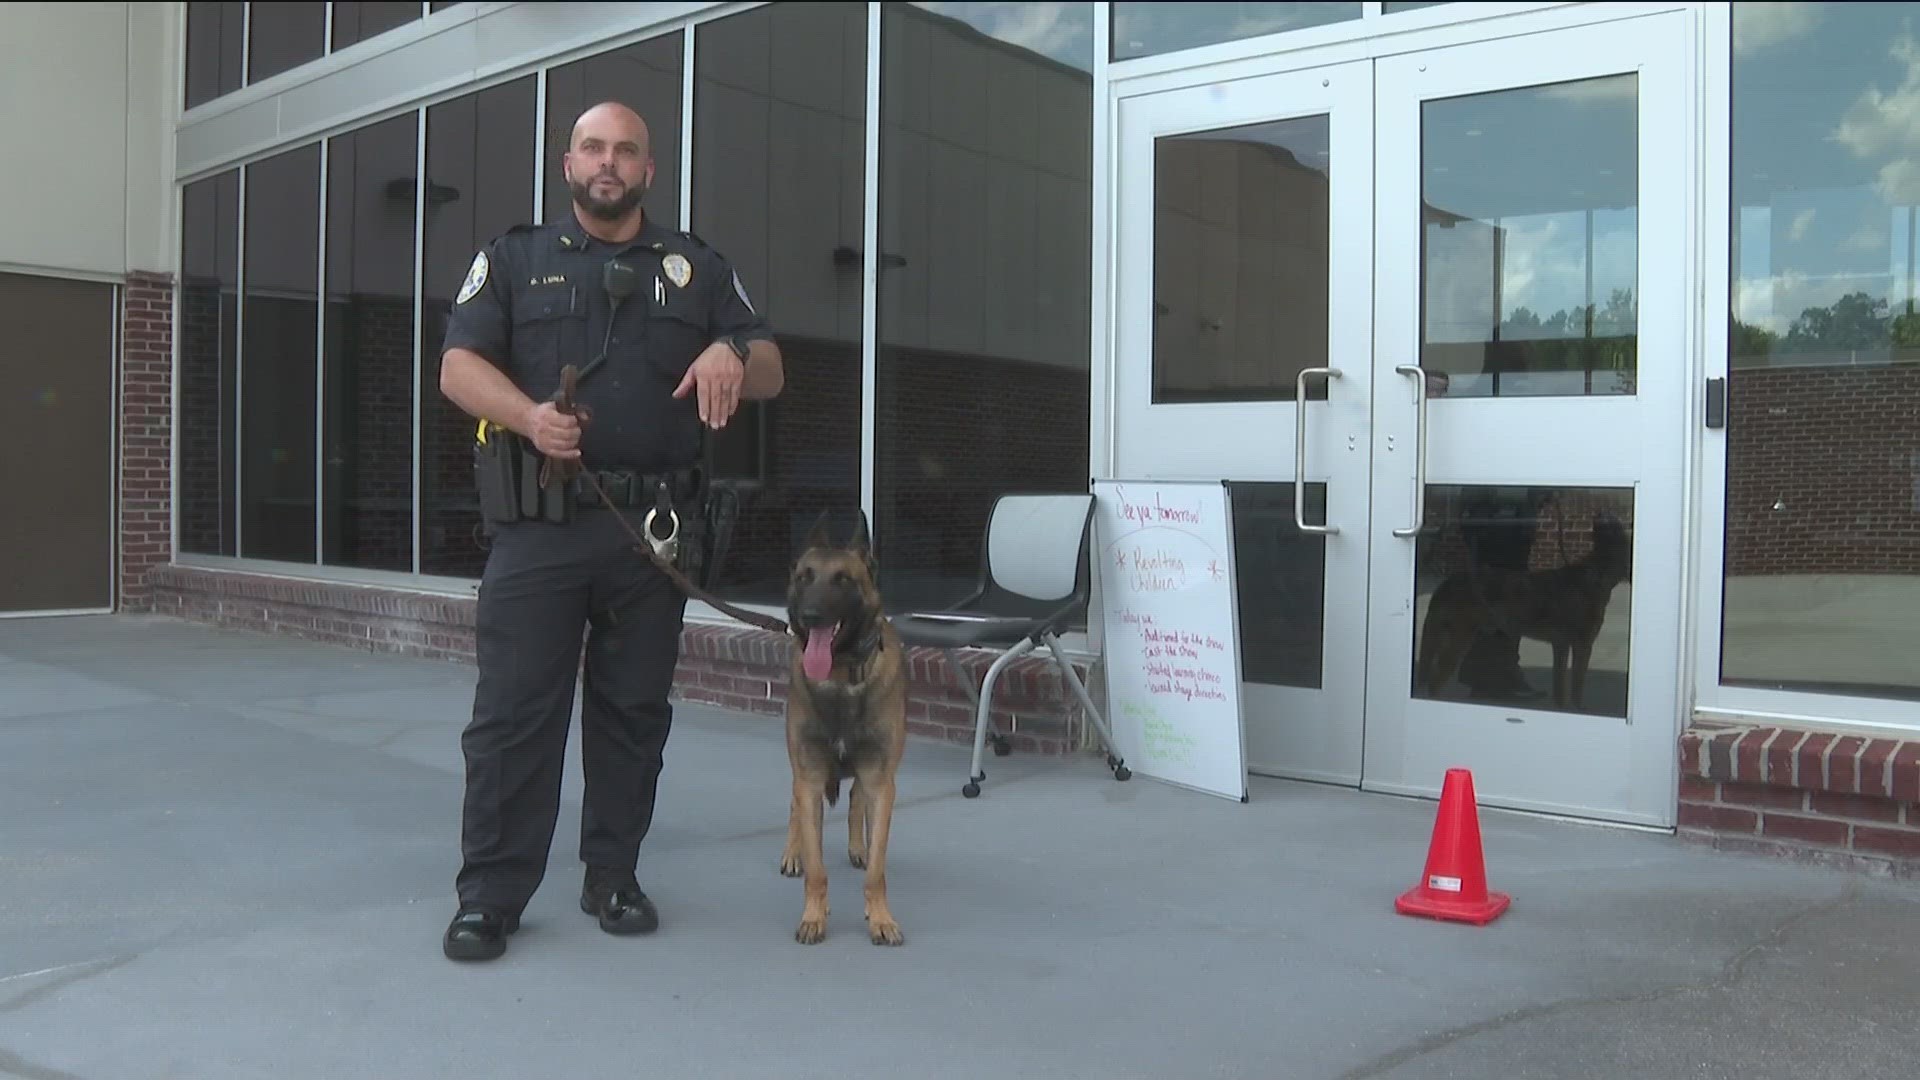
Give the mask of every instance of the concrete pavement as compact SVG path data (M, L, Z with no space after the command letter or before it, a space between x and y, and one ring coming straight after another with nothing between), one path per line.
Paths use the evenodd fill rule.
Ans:
M439 955L458 861L459 732L471 700L472 669L136 617L0 621L0 1075L39 1078L418 1077L1098 1077L1103 1078L1894 1077L1920 1059L1920 895L1915 886L1701 849L1670 838L1482 811L1490 874L1515 904L1495 925L1473 928L1397 917L1391 900L1420 873L1434 804L1256 778L1245 806L1138 778L1118 785L1094 762L990 757L984 796L962 800L966 749L915 742L908 751L888 876L906 947L875 949L862 932L858 871L844 862L845 804L828 816L833 908L829 939L811 949L792 942L801 886L777 874L788 786L777 724L683 705L640 878L662 908L663 929L647 939L612 939L577 910L578 762L572 764L549 876L504 959L457 966Z

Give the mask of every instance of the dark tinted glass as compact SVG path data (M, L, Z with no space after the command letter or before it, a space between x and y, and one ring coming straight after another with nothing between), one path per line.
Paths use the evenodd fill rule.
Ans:
M331 48L336 51L422 18L422 6L418 3L383 2L378 3L337 2L332 5L333 19Z
M1426 700L1455 700L1625 719L1630 688L1634 493L1631 489L1428 485L1423 529L1416 542L1415 625L1412 695Z
M739 518L714 591L726 599L781 603L791 555L825 508L848 514L858 509L861 461L862 295L858 265L863 215L866 7L856 3L773 4L699 26L696 31L692 230L732 260L752 301L771 321L785 356L786 386L779 399L767 405L745 403L710 445L715 474L741 495Z
M192 2L187 5L184 108L190 109L240 88L245 39L245 3Z
M1300 370L1328 365L1331 203L1328 117L1324 114L1228 129L1164 136L1154 142L1154 239L1153 402L1293 401ZM1326 381L1314 380L1308 387L1309 400L1326 400Z
M257 83L322 56L325 48L326 3L280 2L251 4L248 38L248 84Z
M413 466L415 205L412 185L392 186L391 179L411 174L416 163L417 116L407 113L331 140L329 148L327 202L327 323L325 335L322 560L327 564L409 572L413 564Z
M182 243L177 334L178 364L178 467L175 497L178 509L179 550L186 553L231 556L236 554L237 522L235 487L236 374L238 313L239 171L232 170L185 185L182 201Z
M897 606L961 599L980 575L982 537L994 500L1005 491L1087 491L1091 299L1092 5L886 4L882 19L880 220L875 531L886 595ZM861 254L856 246L848 262L847 289L857 288Z
M251 559L309 562L315 561L316 361L317 353L320 151L315 143L246 166L242 331L240 500L242 517L241 555Z

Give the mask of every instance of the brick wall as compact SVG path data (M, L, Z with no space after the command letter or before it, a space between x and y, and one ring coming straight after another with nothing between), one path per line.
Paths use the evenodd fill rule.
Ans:
M1732 371L1729 382L1727 529L1727 571L1730 576L1817 573L1920 573L1920 364L1753 368Z
M153 613L224 627L359 648L470 663L473 658L472 598L277 578L240 572L165 565L152 574ZM678 700L705 703L772 720L783 715L787 689L788 642L751 626L690 624L685 628L674 694ZM1083 710L1049 658L1028 656L1008 666L996 684L993 713L996 727L1017 751L1059 755L1079 749L1085 729ZM973 711L943 653L916 649L910 660L909 730L917 736L971 745ZM993 655L970 650L959 653L976 688ZM1082 681L1091 679L1084 661L1075 665ZM1101 689L1096 680L1087 685L1098 703Z
M236 347L237 307L231 286L212 281L183 281L179 291L180 344L179 411L179 540L182 551L230 555L236 550L232 512L232 392Z
M1765 853L1879 875L1920 878L1920 742L1760 726L1696 726L1685 732L1680 743L1679 835L1727 850Z
M148 577L154 568L169 561L171 536L172 284L169 276L135 272L126 279L121 329L120 394L119 595L123 609L142 610L149 601Z

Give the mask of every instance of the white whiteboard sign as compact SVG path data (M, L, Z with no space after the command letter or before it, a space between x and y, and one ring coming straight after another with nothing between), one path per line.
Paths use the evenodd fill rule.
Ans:
M1224 482L1095 480L1095 572L1099 575L1106 655L1107 713L1118 749L1132 772L1244 802L1247 796L1236 597L1230 503Z

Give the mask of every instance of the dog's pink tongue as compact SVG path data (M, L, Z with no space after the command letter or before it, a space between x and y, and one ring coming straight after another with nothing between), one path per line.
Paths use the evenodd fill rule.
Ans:
M825 680L829 676L832 666L832 646L834 635L834 628L813 628L809 633L803 656L803 670L809 679L817 681Z

